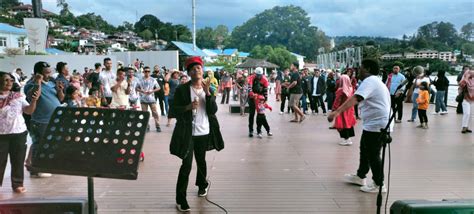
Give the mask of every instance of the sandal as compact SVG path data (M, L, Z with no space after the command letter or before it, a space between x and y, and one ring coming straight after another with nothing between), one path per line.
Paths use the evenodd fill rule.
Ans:
M13 192L20 194L27 192L27 189L25 187L21 186L22 187L18 187L13 190Z
M290 122L295 123L300 122L298 120L292 119L294 120L290 120Z

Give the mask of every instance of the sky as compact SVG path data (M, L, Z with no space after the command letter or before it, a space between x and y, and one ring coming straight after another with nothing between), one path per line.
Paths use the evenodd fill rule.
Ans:
M325 32L329 36L376 36L400 38L405 34L410 36L417 31L418 27L436 21L452 22L458 30L465 24L469 22L474 22L474 0L468 0L196 0L196 25L198 29L208 26L213 27L222 24L228 26L230 30L265 10L278 6L294 5L302 7L308 14L312 24ZM66 0L75 16L91 12L99 14L110 23L116 26L126 21L134 23L142 16L148 14L156 15L161 21L185 25L191 28L192 24L192 0ZM43 0L43 9L58 13L60 9L56 5L56 0ZM21 2L31 4L31 0L21 0Z

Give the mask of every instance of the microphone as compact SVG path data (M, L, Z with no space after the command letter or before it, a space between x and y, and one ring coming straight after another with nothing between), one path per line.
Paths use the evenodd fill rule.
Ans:
M192 110L194 118L197 114L197 108ZM197 96L194 98L194 102L199 102L199 98Z

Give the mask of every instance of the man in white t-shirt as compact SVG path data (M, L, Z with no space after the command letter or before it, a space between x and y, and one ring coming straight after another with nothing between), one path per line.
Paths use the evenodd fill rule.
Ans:
M129 102L130 86L130 82L127 81L125 77L126 77L125 72L123 68L121 68L117 70L117 78L112 80L111 84L112 98L110 106L115 108L119 107L124 108L128 107Z
M359 104L363 121L363 131L360 143L360 161L358 170L356 175L350 174L345 174L345 181L362 186L360 189L361 191L374 193L378 192L380 186L382 186L382 192L386 192L386 188L383 185L383 174L380 154L382 147L382 142L380 141L381 129L385 128L389 120L391 104L390 101L390 93L385 85L377 76L379 69L378 63L374 60L368 59L364 59L359 72L359 79L362 81L355 94L336 110L330 113L328 117L328 121L332 122L336 116L357 104ZM371 168L374 182L370 184L366 184L365 179L366 175Z
M104 60L104 64L105 68L101 73L100 71L99 78L101 83L104 88L104 94L103 94L107 101L107 105L110 105L112 100L112 92L111 87L113 86L112 83L116 78L116 76L114 72L112 70L112 60L109 58L105 58Z

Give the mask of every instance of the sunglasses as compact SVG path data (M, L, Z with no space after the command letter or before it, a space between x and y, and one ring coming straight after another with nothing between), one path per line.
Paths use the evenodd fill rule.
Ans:
M152 72L149 70L144 70L145 74L146 73Z

